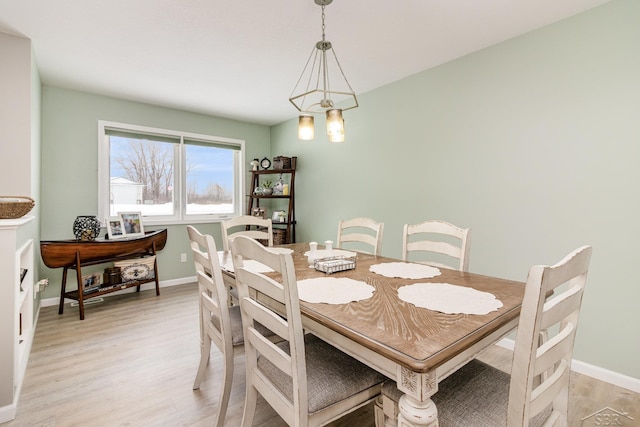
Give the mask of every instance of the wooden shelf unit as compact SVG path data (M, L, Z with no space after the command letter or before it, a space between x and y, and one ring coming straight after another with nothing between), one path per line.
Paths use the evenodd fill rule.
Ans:
M287 200L287 216L285 222L272 221L274 229L283 229L285 234L284 240L284 244L295 243L295 227L296 223L295 216L295 166L289 169L276 169L256 170L252 171L249 199L247 214L252 215L254 208L259 208L261 199L276 199ZM260 186L260 177L266 175L289 175L289 195L258 195L254 194L254 190ZM268 218L272 217L270 212Z

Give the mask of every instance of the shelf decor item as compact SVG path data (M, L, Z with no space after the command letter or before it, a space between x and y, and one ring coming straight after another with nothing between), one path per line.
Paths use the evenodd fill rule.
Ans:
M86 215L84 216L78 216L75 220L73 226L73 232L77 240L86 241L93 241L98 236L100 232L101 224L96 216L90 216Z
M283 195L284 183L284 181L282 177L281 173L279 179L274 182L273 187L273 195Z
M268 196L272 195L273 191L272 185L272 181L268 180L261 182L262 190L262 195L264 195Z
M253 208L252 212L253 216L258 217L260 217L264 219L266 218L266 208L260 207L255 207L257 208Z
M291 157L278 156L273 158L273 161L274 169L291 169Z
M121 267L108 267L104 269L103 278L103 283L106 285L116 285L121 283Z
M265 170L269 169L270 166L271 168L271 161L266 157L264 157L260 162L261 167Z
M0 219L15 219L23 217L32 210L35 205L35 201L29 197L19 196L0 196Z
M23 286L22 285L28 271L28 269L24 268L20 268L20 282L19 289L20 287L20 292L24 292Z
M148 257L119 261L114 262L114 267L119 267L121 270L121 277L123 282L139 280L147 280L155 277L154 265L156 257L154 256L148 256Z
M115 219L107 219L106 223L107 225L107 239L115 239L129 237L125 235L125 228L121 218Z
M125 237L129 237L136 236L140 237L145 235L144 231L144 227L142 221L142 216L141 212L119 212L119 216L123 226L122 232Z

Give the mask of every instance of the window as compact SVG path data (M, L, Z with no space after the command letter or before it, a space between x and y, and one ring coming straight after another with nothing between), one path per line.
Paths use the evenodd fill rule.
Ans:
M119 212L140 211L146 223L171 223L209 221L240 215L243 209L242 202L244 151L244 141L240 140L103 121L99 121L99 211L102 219L116 217Z

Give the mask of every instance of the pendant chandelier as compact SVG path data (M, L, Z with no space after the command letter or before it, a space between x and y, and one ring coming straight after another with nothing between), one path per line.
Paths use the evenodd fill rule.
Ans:
M331 4L333 0L314 0L322 9L322 40L316 43L311 52L306 64L289 100L302 114L299 117L298 138L302 140L312 140L314 136L314 114L325 113L327 130L330 142L344 142L344 123L342 112L358 107L356 95L346 78L331 43L325 40L325 6ZM339 104L340 108L335 106Z

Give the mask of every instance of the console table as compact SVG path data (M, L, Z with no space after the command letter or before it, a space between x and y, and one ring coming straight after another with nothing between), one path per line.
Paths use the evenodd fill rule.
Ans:
M156 295L160 295L157 265L157 259L154 263L154 277L149 279L127 281L114 286L105 286L89 292L84 292L82 288L82 267L111 262L152 256L165 247L167 236L167 229L146 232L144 236L109 240L105 239L97 239L93 241L64 240L40 242L41 255L45 265L50 268L63 268L59 308L59 314L63 313L65 298L72 299L78 301L80 321L84 319L84 300L96 297L136 286L138 293L142 284L155 281ZM76 269L78 290L66 291L67 273L69 269Z

